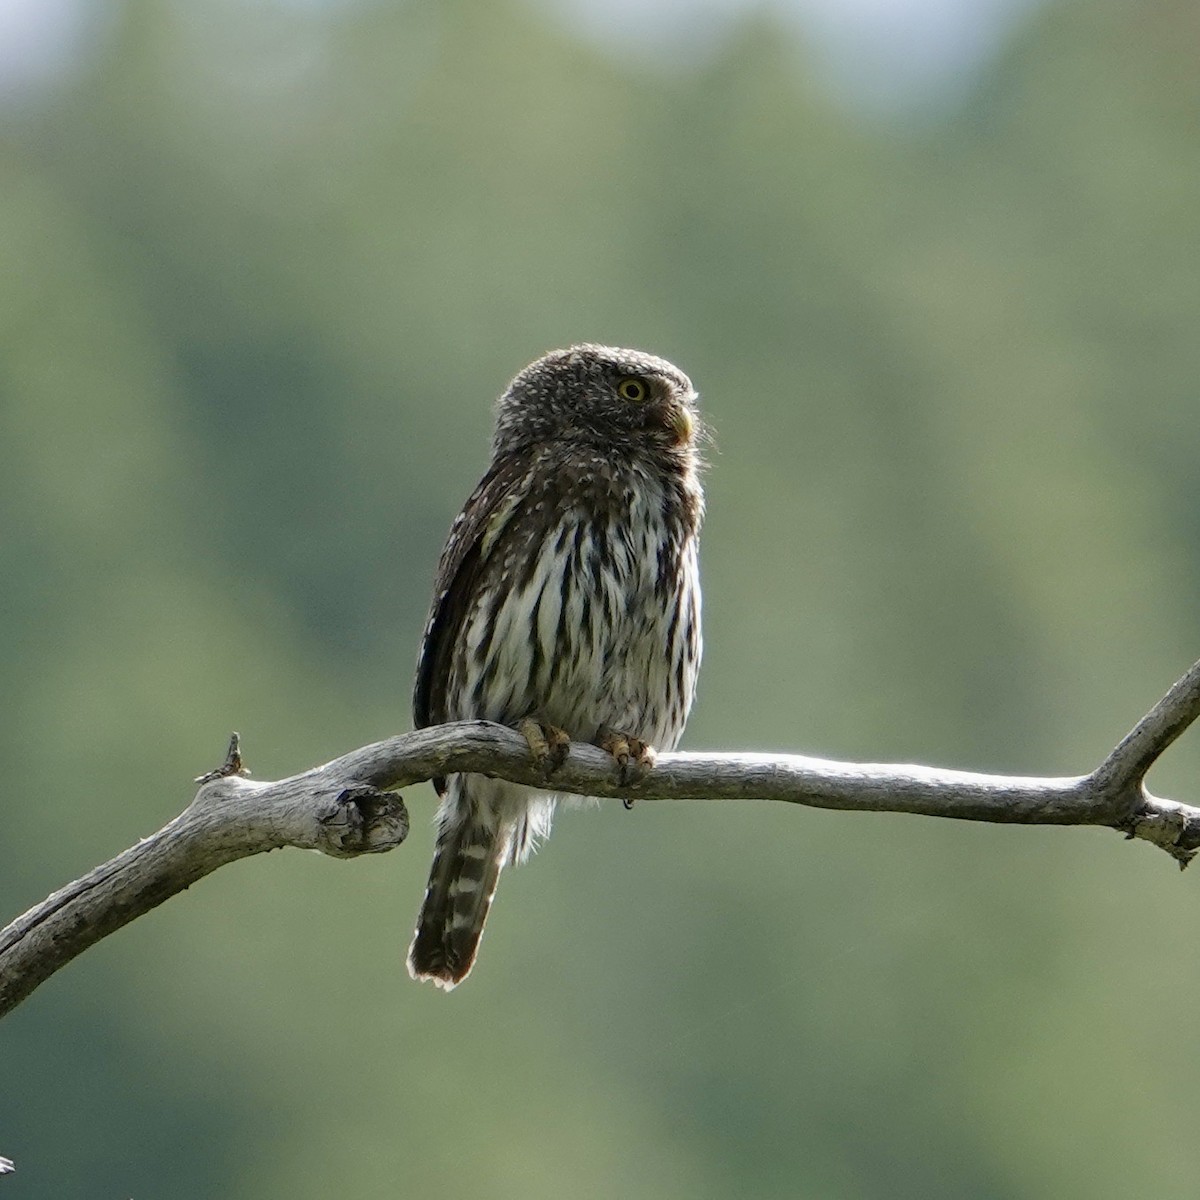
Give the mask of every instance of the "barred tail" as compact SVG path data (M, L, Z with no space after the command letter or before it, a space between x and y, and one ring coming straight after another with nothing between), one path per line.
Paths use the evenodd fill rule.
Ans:
M443 829L439 836L426 893L408 958L409 975L418 980L430 980L448 991L466 978L473 965L501 871L509 851L509 838L492 825L469 819Z

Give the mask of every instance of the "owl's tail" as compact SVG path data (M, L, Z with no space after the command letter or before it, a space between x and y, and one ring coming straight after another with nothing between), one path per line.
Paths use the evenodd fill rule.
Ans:
M511 835L477 819L446 825L439 834L427 889L408 957L408 970L415 980L432 980L437 986L449 990L465 979L472 968L503 864L508 858Z

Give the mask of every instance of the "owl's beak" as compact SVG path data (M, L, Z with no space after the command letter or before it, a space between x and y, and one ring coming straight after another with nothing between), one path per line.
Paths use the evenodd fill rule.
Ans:
M676 441L679 446L691 441L694 429L694 420L688 407L682 404L673 404L668 414L668 423L676 435Z

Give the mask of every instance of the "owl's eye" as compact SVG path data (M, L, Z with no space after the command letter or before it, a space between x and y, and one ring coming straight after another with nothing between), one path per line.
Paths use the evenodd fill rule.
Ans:
M637 377L626 377L617 384L617 392L623 399L633 402L643 401L647 397L648 389L645 381Z

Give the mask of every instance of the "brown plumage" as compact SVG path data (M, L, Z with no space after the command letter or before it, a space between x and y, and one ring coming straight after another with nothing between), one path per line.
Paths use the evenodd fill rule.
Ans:
M697 542L703 511L696 443L699 424L691 381L668 362L637 351L584 344L549 354L520 372L499 399L491 465L453 525L441 559L418 665L414 697L416 727L474 717L517 726L526 719L600 745L611 730L666 750L677 745L692 702L701 653ZM410 973L450 989L470 972L502 866L523 861L537 840L549 832L555 797L542 791L468 774L434 781L441 799L436 855L409 957Z

